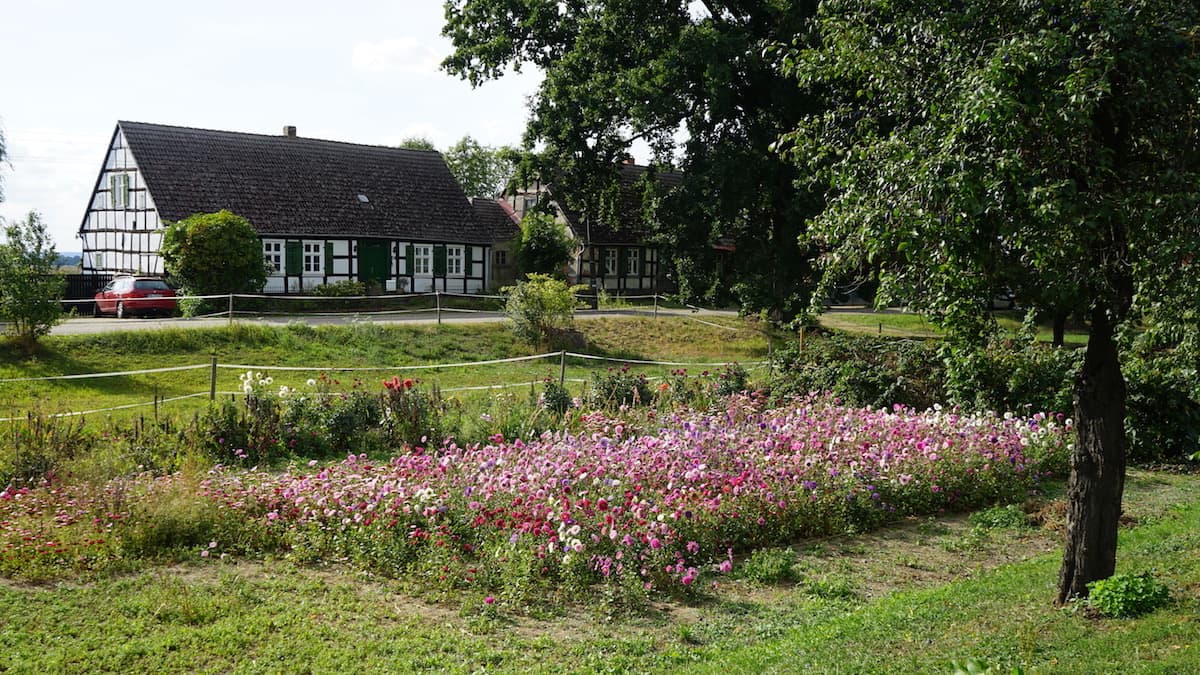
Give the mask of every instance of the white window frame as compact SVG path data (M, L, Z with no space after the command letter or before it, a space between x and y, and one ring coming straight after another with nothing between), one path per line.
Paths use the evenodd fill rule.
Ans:
M626 251L626 276L633 277L641 276L641 250L636 248L632 248Z
M464 247L448 245L446 248L446 276L463 276L464 262Z
M302 268L304 274L320 275L324 273L323 265L324 261L324 247L323 242L304 241L302 245L302 258L303 264Z
M284 270L284 242L280 240L263 240L263 246L264 258L271 267L273 274L282 274Z
M428 276L432 274L432 268L433 246L425 244L413 244L413 259L412 263L414 275L421 275Z
M617 276L618 257L618 253L617 249L611 248L606 248L604 255L604 276Z
M115 173L110 175L110 200L112 209L126 209L129 205L129 173Z

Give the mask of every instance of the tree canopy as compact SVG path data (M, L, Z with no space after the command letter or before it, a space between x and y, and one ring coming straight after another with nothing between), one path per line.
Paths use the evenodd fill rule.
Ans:
M879 275L881 301L900 300L922 309L961 336L976 336L987 329L988 315L981 310L996 284L1022 279L1022 302L1037 307L1059 308L1066 298L1084 308L1090 323L1089 345L1075 388L1076 444L1069 487L1068 540L1060 579L1059 602L1087 593L1087 582L1112 575L1125 467L1124 384L1117 345L1118 331L1133 319L1195 331L1200 280L1194 267L1200 250L1200 145L1196 121L1200 108L1200 12L1195 4L1160 0L1026 1L833 0L823 3L815 28L819 42L785 51L785 65L807 92L825 97L827 109L807 117L785 139L786 153L805 175L819 176L831 186L824 209L812 222L807 241L821 249L826 282L867 271Z
M812 281L805 251L798 242L805 220L816 213L821 201L807 184L797 187L801 172L770 149L772 144L810 111L813 99L782 73L777 57L765 48L803 33L816 2L720 2L596 0L566 3L550 0L453 0L447 4L445 33L456 48L443 64L447 70L477 84L500 77L508 67L537 66L546 76L532 100L525 144L542 148L535 162L525 165L569 197L571 209L602 220L616 209L618 163L637 141L648 145L657 165L679 169L686 175L683 187L666 196L646 183L645 221L656 242L671 254L682 292L691 296L724 299L733 295L748 309L769 308L791 313L805 307ZM727 267L733 277L720 278L714 243L722 238L737 247Z
M260 292L266 282L267 270L260 238L247 220L226 210L215 213L193 215L167 226L163 234L161 251L168 274L192 295Z
M422 136L410 136L402 140L398 147L406 149L429 151L437 151L434 143L426 137Z
M483 145L467 134L443 153L448 166L468 197L494 197L504 189L506 183L513 177L520 153L514 148L505 146L495 147Z

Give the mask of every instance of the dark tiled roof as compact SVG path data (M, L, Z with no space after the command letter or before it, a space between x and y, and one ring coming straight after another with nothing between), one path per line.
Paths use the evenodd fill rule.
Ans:
M477 197L471 199L477 222L491 233L492 242L498 242L510 240L520 232L519 224L515 221L513 212L502 201Z
M565 216L569 225L578 238L596 244L636 245L645 243L645 229L642 216L642 177L653 170L649 167L624 163L619 168L619 194L616 206L617 216L615 223L593 218L589 222L584 219L583 214L555 195L555 199ZM682 186L683 174L677 172L654 170L654 177L666 192ZM549 190L554 196L554 185L549 185Z
M227 209L248 219L257 232L265 235L373 237L435 242L490 243L490 231L476 223L472 207L439 153L305 138L217 131L123 121L119 123L161 217L173 221L195 214ZM360 194L370 201L362 204Z

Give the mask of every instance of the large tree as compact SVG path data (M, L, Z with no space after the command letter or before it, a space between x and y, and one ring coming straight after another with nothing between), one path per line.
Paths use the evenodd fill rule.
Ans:
M496 147L484 145L467 135L443 152L447 164L468 197L494 197L504 189L506 183L512 178L519 159L519 152L514 148L506 146Z
M586 217L610 220L620 198L618 165L638 140L648 144L658 165L680 169L686 177L682 188L665 196L650 176L644 185L644 217L663 249L671 254L682 290L691 296L718 298L732 291L747 309L772 309L792 314L806 305L812 278L797 236L820 205L796 168L770 150L780 134L793 128L815 101L785 77L769 45L801 34L817 3L779 0L720 1L658 0L452 0L447 3L445 32L456 48L443 67L475 84L499 77L510 67L535 66L546 76L532 99L525 144L542 149L531 168ZM722 238L736 247L723 278L713 244Z
M173 281L183 286L189 294L198 295L258 292L262 290L269 272L263 253L262 243L254 229L246 219L223 209L217 213L195 214L167 226L163 233L161 251L166 269Z
M818 18L819 45L791 49L786 60L805 90L827 96L829 111L806 119L787 139L788 154L805 173L822 171L832 186L825 210L811 223L810 240L824 248L825 277L832 279L866 268L880 275L880 299L904 299L966 336L986 330L985 302L998 281L1021 277L1023 302L1054 311L1066 304L1084 308L1091 333L1074 392L1075 445L1071 461L1066 548L1060 573L1058 603L1087 594L1087 583L1113 574L1125 471L1125 387L1118 347L1121 328L1167 320L1195 330L1200 238L1200 14L1197 4L1163 0L827 0Z

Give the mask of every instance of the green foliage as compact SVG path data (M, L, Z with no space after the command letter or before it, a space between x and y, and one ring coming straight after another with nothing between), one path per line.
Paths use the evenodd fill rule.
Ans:
M528 212L522 220L520 240L515 251L516 262L519 270L528 276L535 274L565 278L564 268L571 260L574 244L565 227L551 215L539 212Z
M552 330L568 328L572 323L576 303L575 294L585 289L580 286L568 287L564 282L546 275L534 273L514 286L501 289L507 296L505 309L517 337L532 344L537 344L547 340Z
M398 147L406 149L426 151L437 151L433 142L425 136L411 136L402 140Z
M1200 383L1197 379L1195 364L1186 364L1186 353L1176 350L1147 355L1137 355L1126 361L1128 392L1126 404L1126 425L1128 430L1130 460L1136 462L1176 462L1200 452Z
M458 429L459 408L441 395L440 389L435 385L427 392L418 386L418 381L394 377L389 381L385 381L385 393L383 397L383 425L390 447L398 447L404 444L423 447L437 447Z
M456 0L447 4L444 33L455 46L443 67L477 86L527 65L546 75L531 100L526 142L544 149L532 162L535 175L552 176L556 193L571 197L569 207L599 222L645 229L674 260L670 273L685 295L723 303L731 299L752 312L765 308L792 315L805 306L813 280L806 250L797 242L807 220L819 210L821 191L769 147L817 104L815 98L801 93L781 71L771 45L805 39L816 2L696 3L685 0L633 3L614 0L562 3L551 0ZM649 145L659 171L678 168L682 173L678 187L665 188L651 175L623 186L619 165L637 139ZM719 238L737 249L723 254L712 248Z
M502 191L506 183L513 175L516 165L517 151L510 147L495 147L483 145L467 134L443 153L448 166L468 197L494 197Z
M587 399L589 404L597 408L613 410L622 408L649 405L654 401L654 395L644 374L632 372L626 364L618 369L611 368L604 372L594 372L588 389Z
M986 529L1007 528L1017 529L1030 527L1029 518L1021 506L1016 504L1010 504L1001 506L996 506L971 513L968 519L970 525L982 527Z
M767 585L799 581L795 565L795 553L790 549L764 548L756 550L742 563L736 569L739 577L755 583Z
M363 296L367 294L367 285L360 281L346 279L332 283L319 285L312 289L311 294L324 297L346 297Z
M197 295L259 292L265 283L268 272L259 237L247 220L223 209L216 213L192 215L166 227L163 235L161 251L166 269L173 279L189 293Z
M1147 614L1167 604L1170 598L1169 590L1165 585L1155 579L1152 573L1144 572L1136 575L1118 574L1106 579L1095 581L1088 584L1089 593L1087 604L1105 616L1116 618L1131 618Z
M4 227L5 243L0 244L0 321L7 323L7 330L27 349L31 349L38 339L48 333L52 327L62 319L61 299L65 288L65 280L54 273L57 256L51 239L39 214L31 211L24 221L14 222Z
M30 413L25 420L8 423L0 431L0 485L33 486L52 479L66 467L67 463L78 455L85 454L95 447L96 441L94 434L85 431L83 418L65 418L41 417Z
M559 415L563 414L572 407L573 403L572 397L570 393L564 386L553 380L547 380L544 384L543 393L540 400L542 407Z

